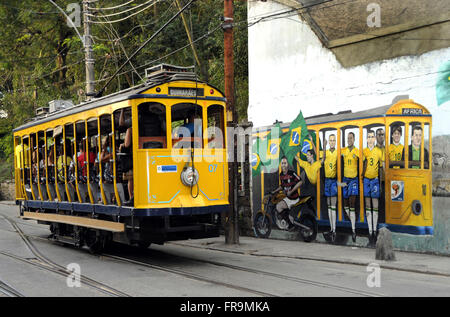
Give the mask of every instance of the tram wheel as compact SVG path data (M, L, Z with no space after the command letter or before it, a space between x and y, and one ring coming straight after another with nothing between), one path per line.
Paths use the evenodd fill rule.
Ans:
M142 250L145 250L149 248L151 244L151 242L145 241L139 241L137 244L138 248Z
M90 252L93 254L98 254L102 252L104 248L103 240L100 235L97 235L97 232L93 230L88 230L88 231L85 236L85 242L88 247Z

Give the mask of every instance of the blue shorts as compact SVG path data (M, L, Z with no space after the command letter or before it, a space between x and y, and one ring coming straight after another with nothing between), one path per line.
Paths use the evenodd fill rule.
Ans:
M325 193L324 193L326 197L333 197L337 196L337 180L334 178L325 178Z
M345 199L349 198L351 196L358 196L359 194L359 185L358 187L359 182L358 177L352 178L343 177L343 182L348 184L346 185L348 186L343 187L343 195Z
M378 198L380 197L380 186L379 179L377 178L372 179L364 178L363 182L364 184L364 195L365 197Z

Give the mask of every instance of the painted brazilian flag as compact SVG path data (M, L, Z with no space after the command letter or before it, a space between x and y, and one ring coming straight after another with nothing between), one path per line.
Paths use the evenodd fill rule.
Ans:
M281 145L282 154L288 159L289 164L293 164L293 166L297 165L292 163L294 158L300 151L305 155L308 149L312 147L311 143L308 137L309 133L303 116L301 110L300 112L294 121L293 120L289 127L289 131L282 136ZM302 157L302 159L306 160L306 157Z
M261 147L260 157L262 164L266 169L266 171L270 173L278 170L279 164L280 154L281 132L280 124L276 124L270 131L266 138L262 142ZM263 150L265 145L265 151Z
M439 69L438 76L438 80L436 86L436 92L437 102L438 106L439 106L444 103L450 101L450 60L441 65Z
M251 158L250 157L250 162L252 170L252 176L254 177L260 174L261 172L261 160L259 154L260 139L261 138L257 137L255 143L253 144Z

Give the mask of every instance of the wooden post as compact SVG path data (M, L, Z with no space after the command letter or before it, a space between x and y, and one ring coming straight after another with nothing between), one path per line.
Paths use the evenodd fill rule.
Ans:
M236 128L237 119L236 117L234 91L234 72L233 49L233 0L224 0L224 22L222 27L224 31L224 73L225 95L227 99L227 126L230 127ZM236 142L234 133L230 133L230 137L232 138L229 143L232 148L233 157L231 162L229 164L229 193L231 209L228 214L225 231L225 242L228 244L239 244L239 238L238 216L237 195L237 181Z

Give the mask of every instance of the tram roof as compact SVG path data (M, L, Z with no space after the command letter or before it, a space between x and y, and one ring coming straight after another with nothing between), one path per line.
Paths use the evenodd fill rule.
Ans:
M322 114L305 118L306 125L313 125L329 123L347 121L370 118L381 117L387 116L389 109L393 107L396 104L401 101L407 101L414 102L408 98L410 96L397 96L393 101L391 105L382 106L356 112L352 112L351 110L343 111L339 112L335 114L331 113ZM270 129L274 125L260 127L255 129L258 133L266 131ZM288 128L292 122L288 122L286 123L280 123L280 128Z
M16 132L25 129L61 118L93 109L111 104L117 103L122 101L140 98L146 98L146 95L141 95L141 93L151 88L156 86L178 81L196 81L189 78L179 78L171 80L153 82L155 81L148 82L113 93L106 96L82 103L69 108L46 114L45 116L32 118L30 122L24 124L14 129L13 132ZM197 80L197 83L202 84L207 84L220 92L220 90L213 86L203 81ZM202 99L200 96L198 99Z

